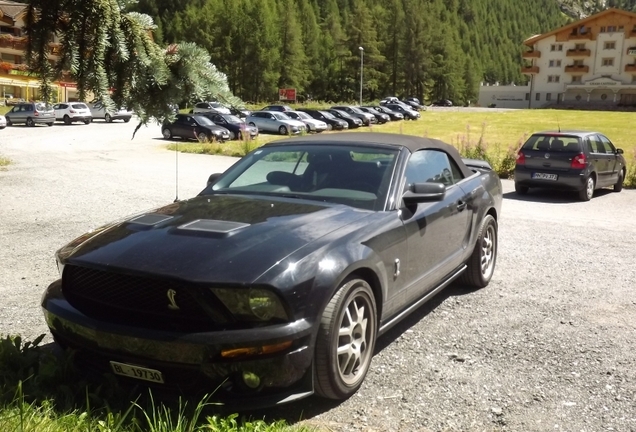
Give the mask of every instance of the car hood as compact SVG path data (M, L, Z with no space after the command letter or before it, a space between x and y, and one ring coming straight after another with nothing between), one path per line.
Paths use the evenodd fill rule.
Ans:
M213 132L228 133L229 133L229 130L227 128L217 125L201 125L201 127L202 127L209 130Z
M293 252L330 233L369 215L369 212L342 205L333 205L289 198L236 195L207 195L176 203L111 224L73 241L58 252L58 257L63 263L181 279L202 283L218 283L239 284L250 283Z

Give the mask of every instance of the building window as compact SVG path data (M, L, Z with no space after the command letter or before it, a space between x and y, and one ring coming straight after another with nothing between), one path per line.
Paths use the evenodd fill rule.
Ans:
M546 101L550 101L551 99L551 93L547 93L546 96Z
M550 60L549 63L549 67L561 67L561 60Z
M632 75L632 83L636 83L636 75Z
M605 42L604 43L604 49L607 50L614 50L616 45L615 41L607 41Z
M562 51L563 49L563 45L561 44L552 44L551 47L551 51Z
M622 26L618 26L618 31L620 32L624 31L624 26L620 25Z
M583 43L577 43L575 46L575 50L580 51L585 50L585 44Z
M613 66L614 64L614 58L603 58L602 61L602 66Z
M540 101L540 94L538 91L535 96L535 100L538 101Z
M611 33L612 32L616 32L616 26L608 26L607 29L607 31Z
M530 100L530 93L526 93L525 96L525 100L528 101ZM633 76L633 80L636 79L636 76Z
M556 83L560 82L560 76L558 75L549 75L548 78L548 83Z
M583 66L584 64L583 65L583 60L574 60L573 62L573 66L580 67L578 66Z
M572 76L572 83L581 83L582 81L582 76L578 75L576 76Z

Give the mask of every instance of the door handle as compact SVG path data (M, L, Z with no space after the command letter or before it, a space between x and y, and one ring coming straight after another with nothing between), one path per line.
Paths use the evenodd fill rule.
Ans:
M457 208L459 212L463 211L467 206L467 203L463 201L459 200L457 204Z

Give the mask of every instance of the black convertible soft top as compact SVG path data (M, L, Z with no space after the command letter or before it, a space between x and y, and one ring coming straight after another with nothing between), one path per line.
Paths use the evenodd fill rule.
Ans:
M449 154L454 160L466 178L473 175L473 171L464 163L457 149L441 140L410 135L376 132L356 132L348 133L332 133L324 135L318 135L295 137L271 142L264 145L263 147L278 145L323 144L336 144L381 145L407 148L411 153L423 149L437 149L442 150Z

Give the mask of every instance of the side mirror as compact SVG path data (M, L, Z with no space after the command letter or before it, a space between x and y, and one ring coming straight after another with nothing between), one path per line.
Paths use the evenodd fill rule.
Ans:
M616 151L617 154L624 154L624 153L623 149L619 148L617 148Z
M207 182L207 186L209 186L215 183L217 180L222 174L223 173L215 173L210 175Z
M429 182L423 183L414 183L409 186L408 190L404 193L403 198L405 204L415 204L423 202L432 202L444 200L446 190L446 186L443 183Z

